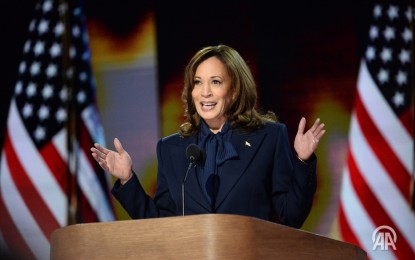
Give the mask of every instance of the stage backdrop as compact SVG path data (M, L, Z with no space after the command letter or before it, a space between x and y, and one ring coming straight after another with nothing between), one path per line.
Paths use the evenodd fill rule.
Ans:
M354 212L346 202L352 197L346 195L341 197L346 169L353 166L350 159L346 162L351 137L349 128L354 123L352 114L360 100L356 99L361 60L367 55L368 37L374 34L372 18L386 16L395 21L395 14L413 21L413 9L398 5L398 1L382 2L380 10L375 8L375 1L305 1L270 3L255 1L224 1L214 0L204 3L193 1L143 1L125 0L116 3L112 1L85 0L93 73L97 85L98 105L104 129L105 144L113 150L113 138L118 137L132 157L135 170L149 195L154 195L156 178L156 144L159 138L177 132L183 120L183 107L180 99L184 69L191 56L202 47L215 44L227 44L237 49L249 64L257 81L259 97L259 110L274 110L281 122L288 126L291 143L294 139L300 118L304 116L307 120L307 128L318 116L326 125L327 132L317 151L318 163L318 188L311 214L302 229L365 246L365 250L372 251L373 241L366 237L355 235L358 230L349 223L357 223L362 219L350 213L346 216L342 210ZM3 48L6 72L3 76L4 92L1 112L2 126L1 133L3 138L5 121L20 56L8 56L22 49L28 22L14 17L27 17L31 15L27 8L24 13L16 7L13 11L2 16L6 22L13 21L16 29L7 28L7 34L17 38ZM400 192L407 197L403 225L413 224L414 212L408 205L413 201L413 188L405 186ZM398 219L387 206L395 203L394 198L388 197L375 206L379 209L387 208L386 218ZM415 240L409 236L405 245L406 251L399 256L410 256L415 250ZM116 214L117 220L130 218L117 203ZM412 46L413 31L396 33L396 37L406 37ZM372 195L369 189L358 189L360 198L364 203L366 195ZM388 52L378 49L373 55L379 59L387 57ZM387 148L374 149L375 154L385 156ZM409 183L413 182L413 170L405 179ZM412 129L407 129L410 144L412 148ZM357 146L353 152L357 154L366 146ZM378 31L378 37L387 37L385 31ZM374 258L383 254L377 250L375 254L369 254ZM396 252L388 251L387 256L393 258ZM400 241L407 238L406 234L399 234ZM339 229L338 216L343 228ZM413 158L413 149L409 153L409 157ZM379 226L383 223L376 222L373 227ZM345 201L342 209L340 202ZM372 108L380 107L376 103Z
M88 20L88 27L90 34L90 43L93 68L98 88L98 104L102 113L102 119L105 132L107 148L114 149L113 141L116 136L123 145L124 149L128 151L134 163L134 169L141 181L146 191L150 194L154 194L155 184L156 159L155 152L156 143L160 135L159 94L157 76L157 53L155 19L154 7L144 1L139 3L127 3L115 7L107 3L98 9L92 3L87 5L89 13ZM129 217L116 201L118 219L128 219Z

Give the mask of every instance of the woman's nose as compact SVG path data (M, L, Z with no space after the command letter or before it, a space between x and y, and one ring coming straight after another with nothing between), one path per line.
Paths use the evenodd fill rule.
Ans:
M211 88L209 84L203 84L201 94L204 97L208 97L212 96L212 93Z

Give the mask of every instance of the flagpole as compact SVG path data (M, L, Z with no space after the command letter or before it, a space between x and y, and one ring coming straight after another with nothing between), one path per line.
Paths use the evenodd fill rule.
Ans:
M68 225L76 224L79 223L79 189L77 184L78 174L78 154L79 148L77 142L78 128L78 120L76 110L76 87L73 83L73 70L72 74L68 71L73 68L70 56L71 38L70 14L69 13L71 9L67 0L61 0L60 3L66 7L66 9L63 15L63 23L65 27L65 32L63 36L63 40L62 73L63 84L67 87L68 93L67 109L68 113L67 137L68 153L67 181L68 191Z
M72 155L74 154L74 149L72 139L73 122L72 121L72 95L71 91L69 87L70 83L66 75L66 70L69 66L69 41L68 32L70 29L68 25L68 15L66 11L62 17L62 22L65 27L65 32L62 38L62 73L61 77L64 85L68 87L68 100L66 104L68 117L67 124L67 137L68 159L66 178L67 180L67 193L68 207L67 214L68 218L67 222L69 226L76 223L75 219L76 205L73 203L77 201L73 199L74 191L74 182L72 177L73 161ZM60 3L67 6L66 0L61 0Z

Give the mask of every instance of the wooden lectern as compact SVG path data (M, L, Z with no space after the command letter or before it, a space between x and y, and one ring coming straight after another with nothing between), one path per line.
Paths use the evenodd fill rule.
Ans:
M311 233L255 218L236 215L218 214L170 217L139 220L129 220L71 225L57 230L52 233L51 249L51 260L75 259L205 259L344 259L366 259L366 252L354 245Z

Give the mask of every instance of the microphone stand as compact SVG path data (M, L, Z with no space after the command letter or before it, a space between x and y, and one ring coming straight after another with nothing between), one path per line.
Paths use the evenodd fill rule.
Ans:
M185 175L184 179L182 183L182 214L184 217L185 213L185 195L184 197L185 189L185 183L189 172L192 167L196 165L194 162L194 158L189 164L188 168Z

